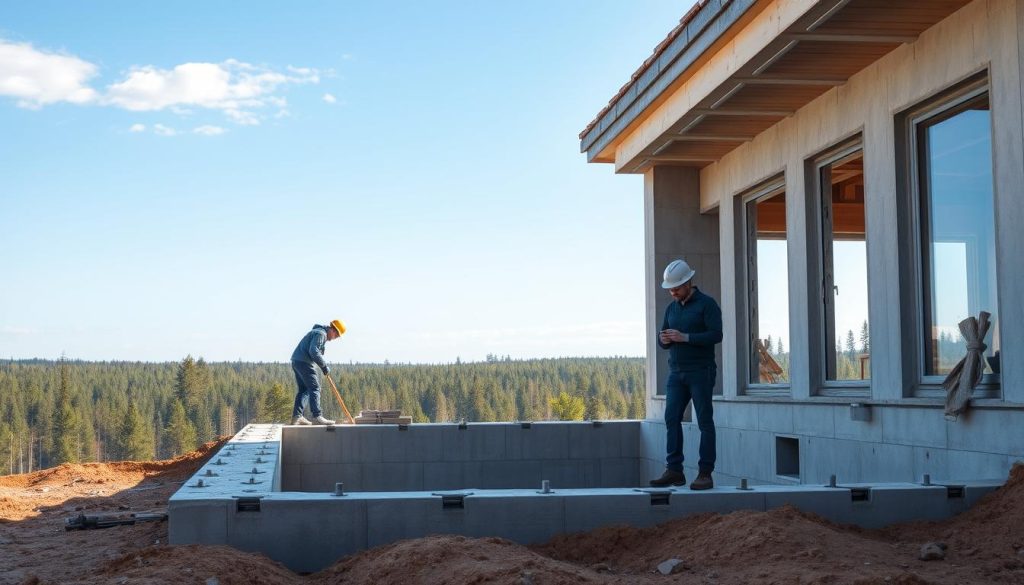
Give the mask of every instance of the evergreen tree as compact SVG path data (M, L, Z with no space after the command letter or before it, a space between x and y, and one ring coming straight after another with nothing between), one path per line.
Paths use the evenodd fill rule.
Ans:
M452 422L454 418L448 399L440 387L435 386L432 391L430 402L431 406L431 414L433 422Z
M222 436L229 436L234 435L237 430L236 418L234 409L223 400L219 406L218 417L219 428L218 433Z
M846 351L849 358L852 359L855 353L855 346L854 335L852 330L848 330L846 338Z
M644 419L646 415L646 404L645 391L641 389L634 389L630 394L630 404L628 418L633 419Z
M60 378L55 410L53 416L53 434L52 439L54 447L53 464L59 464L69 462L78 462L81 457L82 446L80 433L81 429L81 421L73 403L72 392L70 385L70 376L67 361L62 358L60 366Z
M861 330L860 334L861 352L866 354L870 352L870 343L868 323L867 320L864 320Z
M194 427L188 418L181 400L177 398L173 404L164 435L166 446L165 452L170 456L174 457L190 451L197 447L197 435Z
M152 459L154 455L153 435L146 418L141 415L134 403L130 403L126 414L122 418L120 426L116 435L114 452L117 459L125 460L144 461Z
M288 421L291 417L292 409L295 397L289 396L283 385L279 382L275 382L263 392L262 398L258 406L253 422L262 423L282 423Z
M585 400L585 405L584 420L601 420L607 418L607 414L605 406L600 400L599 396L595 395L589 395ZM578 419L570 419L574 421Z

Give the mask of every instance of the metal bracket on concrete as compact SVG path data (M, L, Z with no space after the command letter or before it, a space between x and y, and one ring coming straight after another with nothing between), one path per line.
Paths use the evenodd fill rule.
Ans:
M852 502L871 502L871 487L849 487Z
M670 505L670 500L673 490L669 489L655 488L634 488L634 491L650 494L650 505L654 506L663 505Z
M463 509L465 497L473 494L473 492L434 492L432 495L441 497L442 509Z
M261 497L236 497L236 512L259 512L261 509Z
M939 484L946 488L947 492L947 499L961 499L965 497L965 485Z
M738 485L736 489L746 491L751 491L754 489L749 487L748 486L748 482L747 478L741 478L739 486Z

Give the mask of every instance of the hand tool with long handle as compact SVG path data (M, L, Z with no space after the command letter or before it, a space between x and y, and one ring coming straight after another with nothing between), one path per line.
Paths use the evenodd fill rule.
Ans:
M355 424L354 420L347 408L333 380L329 374L325 376L328 380L337 399L349 424Z

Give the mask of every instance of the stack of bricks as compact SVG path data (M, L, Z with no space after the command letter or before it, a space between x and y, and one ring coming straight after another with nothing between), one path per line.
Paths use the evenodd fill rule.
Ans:
M402 416L400 410L362 410L358 416L354 418L355 424L411 424L411 416Z

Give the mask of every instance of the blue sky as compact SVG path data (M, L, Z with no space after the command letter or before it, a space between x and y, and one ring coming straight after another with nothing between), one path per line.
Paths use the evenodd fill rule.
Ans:
M330 360L428 362L481 359L488 353L526 357L574 355L644 355L642 177L615 175L610 165L588 165L578 150L578 134L693 3L656 0L634 2L567 0L558 2L347 2L243 3L34 2L0 7L0 356L118 360L176 360L190 353L211 360L284 361L309 325L339 316L349 324L350 333L328 348Z

